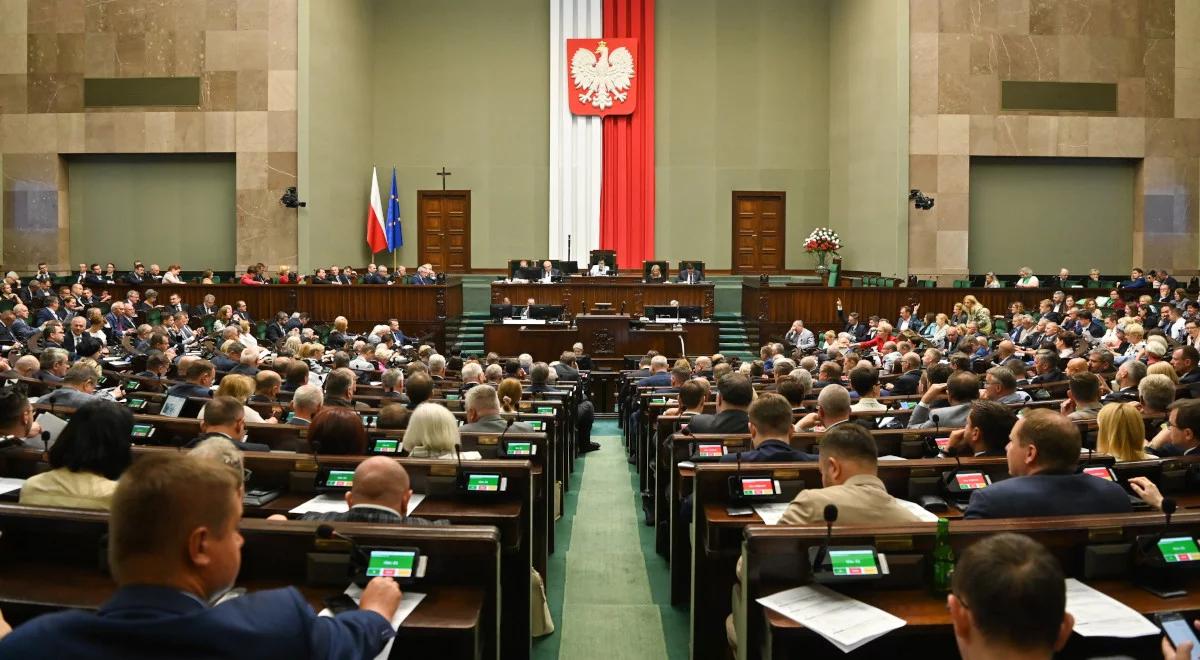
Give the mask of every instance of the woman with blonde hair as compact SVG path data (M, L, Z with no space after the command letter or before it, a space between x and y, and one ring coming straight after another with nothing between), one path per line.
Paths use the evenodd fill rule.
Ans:
M990 311L985 307L972 295L966 295L963 300L963 309L967 316L968 322L974 322L978 330L984 334L990 334L992 321Z
M516 413L522 396L522 386L520 381L514 378L507 378L501 381L497 390L498 396L503 412L510 413Z
M245 347L258 348L258 342L252 331L250 322L243 319L238 322L240 332L238 341Z
M1098 452L1113 456L1118 462L1144 460L1147 456L1144 451L1146 439L1146 432L1141 413L1133 402L1110 403L1102 407L1098 414L1097 420L1098 428L1096 448Z
M325 350L324 346L318 343L309 342L302 345L299 350L298 354L301 359L311 359L320 360L324 355Z
M297 283L295 278L291 276L290 270L290 266L286 265L280 265L278 269L278 284L295 284Z
M227 374L222 378L217 391L214 396L226 396L234 398L243 403L244 411L244 422L249 423L273 423L278 421L273 417L268 420L264 420L259 413L245 404L255 390L255 379L241 374ZM204 409L197 415L200 420L204 420Z
M302 341L298 335L289 335L284 341L283 350L288 353L295 356L299 356L302 346Z
M339 316L334 319L333 328L326 343L335 350L342 350L348 334L348 320L343 316Z
M950 324L957 326L958 325L965 323L968 317L961 302L956 302L953 307L949 320Z
M1143 326L1137 323L1130 323L1125 325L1124 332L1128 346L1124 354L1123 359L1117 361L1118 364L1128 359L1137 359L1145 348L1145 343L1144 338L1145 332Z
M1147 375L1152 375L1156 374L1168 377L1176 387L1180 382L1180 378L1172 365L1169 362L1161 361L1147 367Z
M455 417L448 409L438 404L425 402L418 405L410 417L404 436L403 447L410 456L416 458L455 458L455 448L461 443Z

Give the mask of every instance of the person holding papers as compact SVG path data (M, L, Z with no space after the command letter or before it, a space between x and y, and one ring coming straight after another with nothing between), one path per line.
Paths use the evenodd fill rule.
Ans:
M215 606L208 605L234 586L240 567L243 475L213 459L163 452L138 459L122 476L115 491L109 525L108 557L118 590L98 611L71 610L42 616L20 625L0 642L1 657L90 658L96 660L155 657L185 660L205 658L287 659L302 658L372 658L396 635L390 622L402 598L398 582L389 578L376 577L365 586L357 609L329 617L318 617L300 592L291 587L250 593Z
M1006 449L1010 478L972 492L970 502L965 513L965 518L992 518L1075 515L1130 512L1131 506L1128 495L1119 483L1076 472L1081 449L1081 439L1077 427L1065 416L1050 410L1025 410L1024 415L1014 426Z
M824 524L824 507L832 504L838 508L837 525L886 525L921 521L919 517L890 495L877 475L878 463L878 450L875 440L867 430L856 424L846 423L829 430L822 436L819 446L819 467L823 488L808 488L801 490L789 505L779 521L780 525L807 525ZM731 614L726 620L726 632L730 647L736 649L738 623ZM736 601L741 590L735 587L733 613L741 610ZM738 581L742 580L742 566L740 558L737 568Z
M1026 536L1009 533L1001 533L976 542L964 551L954 571L951 590L947 603L958 649L964 660L991 658L1032 658L1049 659L1067 643L1075 623L1074 617L1066 611L1066 582L1061 566L1046 548Z

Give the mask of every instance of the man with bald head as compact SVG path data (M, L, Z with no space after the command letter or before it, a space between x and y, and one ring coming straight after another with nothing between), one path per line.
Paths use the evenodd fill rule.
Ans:
M434 521L406 515L412 493L409 477L403 466L391 458L383 456L374 456L361 462L354 472L353 487L344 495L350 510L343 512L313 512L302 515L301 520L312 520L427 526L434 525L449 525L448 521L442 520ZM273 515L271 519L283 519Z
M1081 357L1076 357L1069 360L1066 367L1065 373L1068 378L1072 376L1089 372L1087 360Z

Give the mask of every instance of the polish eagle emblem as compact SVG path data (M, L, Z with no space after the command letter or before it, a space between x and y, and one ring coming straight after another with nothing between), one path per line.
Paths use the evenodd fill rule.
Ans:
M570 56L571 95L571 105L576 114L627 114L633 111L633 102L636 97L632 90L635 76L635 60L631 48L636 49L636 41L631 39L621 39L614 41L629 42L628 46L615 44L611 51L607 40L599 40L593 51L590 47L578 47Z

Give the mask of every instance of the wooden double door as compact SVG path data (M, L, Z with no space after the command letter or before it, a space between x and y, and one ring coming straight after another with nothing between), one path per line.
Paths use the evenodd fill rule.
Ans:
M469 190L453 190L449 191L418 191L419 259L421 264L429 263L437 273L470 273L471 263L470 247L471 243L470 231L471 199Z
M774 274L783 272L785 260L786 199L784 192L734 191L732 203L732 274Z

